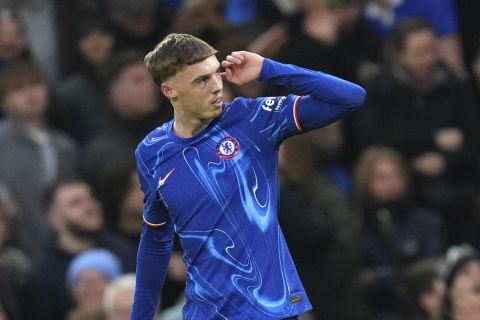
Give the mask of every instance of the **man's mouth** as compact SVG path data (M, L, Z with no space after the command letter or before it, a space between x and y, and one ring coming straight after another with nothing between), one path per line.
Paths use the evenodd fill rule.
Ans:
M211 102L212 104L221 105L223 102L223 97L217 97L219 98L215 99Z

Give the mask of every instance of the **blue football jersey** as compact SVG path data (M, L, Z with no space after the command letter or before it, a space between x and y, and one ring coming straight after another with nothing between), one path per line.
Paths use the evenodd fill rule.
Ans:
M311 306L299 278L277 219L277 210L279 202L278 181L278 148L283 139L302 132L296 110L300 97L295 95L278 97L265 97L254 99L237 98L233 102L224 104L223 113L201 132L191 138L180 138L173 133L173 120L155 129L139 144L136 153L139 174L145 197L144 219L146 224L153 226L172 225L164 231L178 234L183 249L187 272L186 301L183 313L185 319L281 319L307 311Z

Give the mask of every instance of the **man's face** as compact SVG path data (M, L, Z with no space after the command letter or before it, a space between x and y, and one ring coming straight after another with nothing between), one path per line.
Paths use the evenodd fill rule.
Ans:
M83 308L87 310L99 310L102 308L102 304L104 292L106 287L110 281L105 276L101 271L94 269L86 269L81 272L73 288L73 294L75 301L79 307Z
M219 70L220 64L215 55L195 64L186 66L173 77L165 82L172 88L173 99L170 97L174 104L175 109L175 113L183 116L187 118L203 120L212 119L221 114L223 102L222 96L223 84Z
M406 37L404 47L400 55L400 61L409 72L416 78L420 80L424 80L428 78L434 66L438 61L437 41L434 33L429 30L422 30L410 34Z
M377 160L373 167L370 179L370 192L371 197L378 201L383 202L392 201L397 199L405 193L407 186L407 181L398 164L393 159L386 157Z
M113 106L117 114L118 114L127 119L136 119L141 118L155 111L158 105L158 89L152 81L148 72L143 63L139 62L125 67L112 85L110 92Z
M103 226L103 213L100 205L97 199L92 194L89 186L81 182L73 184L69 184L62 186L57 190L52 210L52 214L55 220L56 228L65 229L75 229L78 233L87 234L93 234L99 231Z
M29 85L16 89L6 94L4 100L4 107L7 113L17 118L25 120L35 120L43 118L47 108L48 102L48 91L46 85L43 83L34 83Z
M479 316L480 314L480 261L475 260L468 263L462 269L453 282L450 294L452 300L452 304L456 312L463 314L467 314Z
M80 51L85 59L90 63L95 66L99 66L104 65L108 62L111 56L114 43L114 38L111 34L101 31L93 31L81 39L78 45Z

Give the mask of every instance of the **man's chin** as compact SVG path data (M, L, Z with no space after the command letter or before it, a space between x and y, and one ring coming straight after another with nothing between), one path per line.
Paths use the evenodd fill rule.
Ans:
M71 223L68 228L71 234L76 238L84 240L96 240L99 236L101 232L101 228L90 228L77 225L72 225Z
M223 111L223 106L216 106L215 110L212 112L213 114L212 118L214 118L220 115L221 115L221 114Z

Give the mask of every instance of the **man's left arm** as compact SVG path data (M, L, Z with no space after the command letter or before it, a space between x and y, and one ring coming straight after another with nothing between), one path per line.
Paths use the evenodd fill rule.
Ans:
M303 95L298 98L293 107L293 113L297 127L300 131L307 131L324 126L341 118L346 114L356 110L363 104L366 97L366 91L361 87L348 81L324 73L303 68L293 65L281 63L265 58L262 67L258 80L263 81L267 81L274 84L284 86Z

